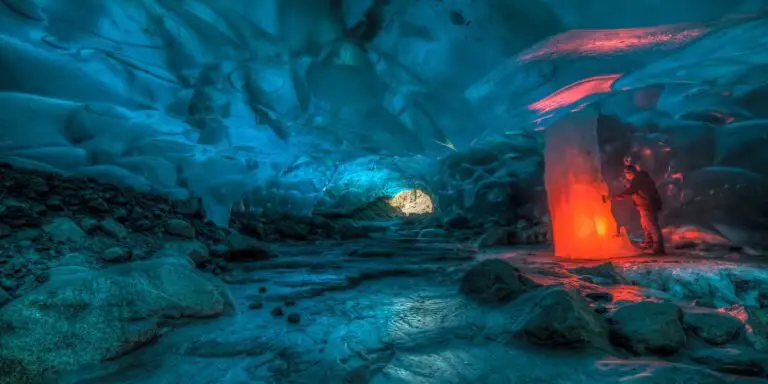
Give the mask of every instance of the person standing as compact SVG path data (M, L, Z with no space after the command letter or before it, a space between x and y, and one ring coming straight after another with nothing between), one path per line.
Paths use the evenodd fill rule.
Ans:
M641 247L645 250L651 250L653 254L662 255L666 253L663 236L661 230L658 220L659 214L663 207L662 201L655 182L648 172L640 170L634 165L628 164L624 169L624 177L629 182L629 186L621 193L615 196L611 197L611 200L620 200L629 197L631 197L635 207L638 211L640 215L641 226L644 232L644 242Z

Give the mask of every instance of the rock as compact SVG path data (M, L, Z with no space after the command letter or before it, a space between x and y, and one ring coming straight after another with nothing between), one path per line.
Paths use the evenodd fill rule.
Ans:
M486 304L505 304L515 299L521 295L540 286L540 285L521 273L517 268L502 260L496 259L490 259L482 261L471 268L463 277L461 281L460 292Z
M467 229L471 228L472 224L470 220L466 217L462 215L457 215L450 218L445 221L445 226L454 229Z
M1 286L0 288L0 307L2 307L8 303L13 299L11 295L6 292Z
M85 204L90 211L98 213L104 213L108 212L110 207L109 206L105 201L99 198L91 200L90 200Z
M622 384L723 384L730 384L734 382L723 377L723 376L705 369L681 364L658 363L648 367L644 372L638 373L634 373L627 377L623 378L618 381Z
M33 375L74 369L120 357L156 339L169 329L165 324L172 325L172 319L214 317L234 311L232 301L227 289L212 279L182 263L156 260L125 264L97 271L86 271L57 277L0 309L0 361L18 361Z
M280 220L275 223L275 230L282 238L296 240L307 240L310 229L308 224L291 220Z
M750 352L734 348L711 348L696 352L691 358L693 361L706 366L710 369L720 372L748 376L763 376L766 372L765 368L755 356Z
M476 242L476 247L485 247L496 246L511 245L515 243L516 236L513 229L509 228L498 227L492 226L487 229L485 234Z
M627 283L626 279L617 272L613 264L608 262L593 266L578 267L567 270L571 273L580 276L589 276L591 280L598 284L625 284Z
M714 301L710 298L704 298L700 299L694 300L693 305L697 307L710 308L717 308L717 306Z
M0 207L0 221L14 228L27 227L39 227L42 223L42 218L27 205L14 201L5 201Z
M61 212L66 210L66 208L62 201L58 198L52 198L48 200L45 203L46 208L52 211L57 212Z
M756 350L761 351L768 351L768 310L766 309L751 307L746 307L742 309L746 312L746 324L751 331L747 332L746 336Z
M518 223L516 232L518 237L517 241L526 244L540 244L548 242L551 238L549 231L549 226L541 224L534 226L522 220Z
M9 237L12 233L11 227L5 224L1 223L0 224L0 239L6 238Z
M157 253L161 256L171 253L176 253L188 257L197 267L205 264L211 260L208 248L200 242L195 240L191 240L189 241L182 241L166 243L163 248Z
M99 222L96 220L90 217L84 217L79 220L79 226L82 230L88 234L92 234L97 230L99 229Z
M764 308L768 308L768 292L762 291L761 290L758 294L757 301L759 308L764 309Z
M256 296L253 300L253 302L249 304L249 308L254 310L258 309L262 309L264 306L264 304L262 296Z
M190 238L190 239L195 237L195 230L190 224L182 220L174 219L167 222L166 230L169 234L181 237Z
M667 355L674 354L686 345L687 340L682 323L682 310L675 305L667 303L641 302L623 306L616 310L609 319L611 341L615 344L637 354L643 355L650 354Z
M418 238L423 239L442 239L449 238L450 234L445 230L434 228L429 229L425 229L419 232Z
M47 233L52 240L59 242L79 242L88 235L73 221L66 217L57 217L42 227L43 231Z
M125 238L128 234L128 230L124 226L113 219L109 218L104 220L99 223L99 229L106 234L111 237L119 240Z
M226 245L222 244L216 244L210 247L209 248L209 249L211 256L218 257L225 257L229 250Z
M232 233L227 239L226 241L228 249L227 255L227 259L231 261L239 261L243 262L254 261L261 261L268 260L276 256L267 245L257 240L238 233Z
M260 288L259 286L258 292L262 294L267 292L267 288L263 286L261 286Z
M546 293L536 304L527 317L516 335L533 344L549 346L583 347L592 346L604 347L608 345L608 327L604 319L592 311L582 297L575 293L561 288L555 288Z
M284 312L282 308L278 306L279 307L272 308L274 309L270 312L272 316L279 317L284 315Z
M739 337L744 330L744 326L740 320L728 314L720 312L688 312L684 314L684 324L685 328L706 342L713 345L723 345Z
M287 317L287 321L292 324L297 324L301 321L301 317L299 313L290 313Z
M132 258L132 253L131 249L126 247L117 246L108 249L104 251L101 255L101 259L107 262L113 263L124 262L128 261Z
M607 292L593 292L585 294L585 297L593 301L600 302L612 302L613 300L613 296L611 293Z
M241 230L248 235L252 236L259 240L266 240L264 225L260 222L255 220L250 220L243 224Z
M189 215L193 216L197 215L200 211L200 201L197 197L184 200L174 200L172 203L172 209L176 212L185 215Z
M598 305L592 310L596 313L602 315L606 314L609 310L608 308L603 305Z
M17 282L11 279L7 278L4 278L0 279L0 288L2 288L5 290L14 291L17 287Z
M3 358L4 359L0 359L0 383L5 384L39 384L43 383L43 378L39 377L36 373L31 372L24 367L24 363L20 360Z
M22 242L29 241L29 242L37 240L40 236L41 232L37 229L23 229L18 231L14 239L14 240L18 242Z

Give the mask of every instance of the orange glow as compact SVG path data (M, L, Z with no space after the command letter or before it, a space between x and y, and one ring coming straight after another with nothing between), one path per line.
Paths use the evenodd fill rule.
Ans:
M601 176L596 129L597 114L590 109L585 109L559 120L547 130L545 157L545 180L552 227L552 237L555 255L559 257L586 259L603 259L626 256L637 253L623 230L621 234L616 233L617 225L612 213L610 201L604 201L603 196L608 196L608 188Z
M699 228L693 227L681 227L679 228L665 228L664 233L665 237L669 238L674 243L684 243L689 242L702 243L714 245L721 245L726 246L731 245L729 241L719 234Z
M632 253L629 241L623 233L617 237L616 230L616 222L612 214L610 202L603 203L601 196L607 195L608 190L606 185L599 181L588 181L569 171L569 178L561 182L549 182L546 189L560 191L559 197L549 199L549 206L552 218L553 242L556 256L572 258L602 259L623 256Z
M611 74L592 77L578 81L558 90L546 97L530 105L528 109L542 113L552 111L575 103L584 98L591 95L611 92L613 83L622 75L619 74Z
M602 30L572 30L556 36L536 46L520 55L519 61L524 62L541 59L550 59L568 55L579 56L590 56L623 53L645 48L674 48L691 41L708 32L710 28L698 25L688 24L673 25L639 28L608 29Z

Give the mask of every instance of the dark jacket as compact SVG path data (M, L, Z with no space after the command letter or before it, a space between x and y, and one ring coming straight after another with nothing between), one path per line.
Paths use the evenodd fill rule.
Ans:
M638 171L628 188L620 194L615 197L619 199L625 198L631 196L634 204L640 209L647 209L657 212L662 210L662 201L655 182L646 171Z

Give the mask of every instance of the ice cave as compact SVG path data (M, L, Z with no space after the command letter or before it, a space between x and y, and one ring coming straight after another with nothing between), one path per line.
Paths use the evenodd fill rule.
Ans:
M112 0L0 0L0 384L367 384L609 384L768 383L768 89L768 0Z

